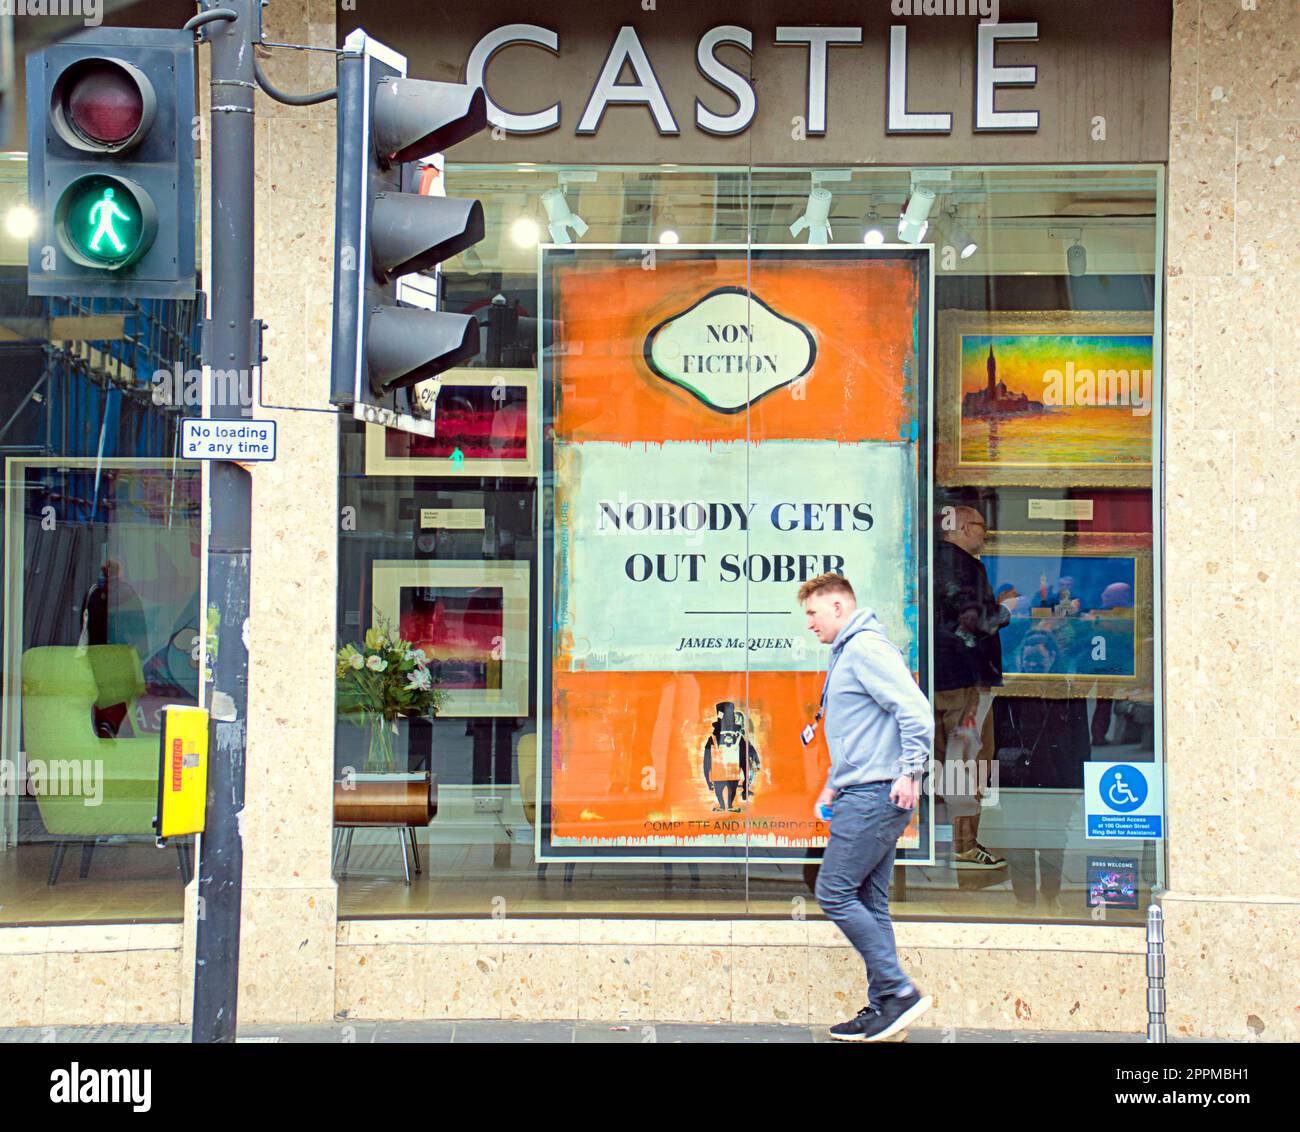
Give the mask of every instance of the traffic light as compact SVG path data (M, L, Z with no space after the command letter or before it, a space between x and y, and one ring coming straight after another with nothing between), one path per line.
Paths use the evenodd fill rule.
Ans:
M27 57L27 120L29 200L39 219L28 244L28 288L31 295L106 296L145 298L193 298L195 293L194 110L194 46L192 33L180 30L100 28L84 31Z
M418 160L459 143L487 126L486 98L482 88L405 78L406 59L356 30L348 38L339 65L337 125L338 140L333 347L331 401L353 405L357 417L431 433L432 428L410 388L473 357L479 350L478 326L473 317L398 304L398 280L403 274L425 271L467 249L484 237L484 222L481 202L403 191L419 186Z

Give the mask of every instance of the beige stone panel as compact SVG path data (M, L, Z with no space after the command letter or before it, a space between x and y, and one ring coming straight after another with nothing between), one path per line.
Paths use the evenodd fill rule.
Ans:
M0 953L0 1026L39 1026L44 1020L45 974L46 958L44 954L26 954Z
M829 1025L852 1018L868 999L868 987L863 961L852 948L812 946L808 950L808 1022L812 1025Z
M1283 16L1284 9L1294 7L1285 0L1273 3L1261 0L1253 10L1244 8L1240 0L1201 0L1199 71L1200 108L1203 116L1233 119L1249 118L1277 112L1278 83L1295 65L1294 21Z
M1167 1024L1170 1037L1216 1037L1228 1040L1300 1041L1300 999L1295 973L1300 962L1297 941L1300 937L1300 902L1243 902L1184 898L1176 891L1164 897L1167 973Z
M267 80L280 91L293 94L307 93L309 80L307 52L283 48L257 48L257 56ZM276 0L275 4L263 9L263 38L271 42L300 44L309 42L309 0ZM286 117L294 113L302 114L318 108L297 108L277 102L258 90L256 112L259 116Z
M995 949L1019 952L1037 951L1122 952L1144 953L1144 944L1138 933L1126 928L1096 925L1044 924L980 922L940 922L907 921L894 924L897 945L913 950L976 950Z
M174 950L179 953L181 949L184 932L183 924L134 924L129 926L127 948L134 951L139 950L159 951L164 950Z
M731 1020L732 963L736 953L729 946L657 946L654 950L655 965L654 984L655 989L654 1016L655 1021L722 1022Z
M1275 355L1272 340L1273 318L1273 296L1269 279L1262 271L1242 272L1231 278L1198 280L1195 300L1193 374L1196 407L1195 424L1198 429L1221 429L1242 430L1272 427Z
M1166 569L1171 577L1181 570L1190 570L1189 579L1195 586L1207 581L1227 580L1230 575L1232 543L1224 534L1222 508L1230 500L1233 487L1233 461L1232 434L1225 428L1197 429L1175 426L1169 429L1166 446Z
M459 920L445 919L427 920L427 941L432 944L471 943L499 943L502 938L502 920L489 917L478 919Z
M502 944L502 1017L509 1019L573 1019L577 1017L579 990L579 967L573 960L573 947L564 945L526 945Z
M1200 20L1199 0L1174 0L1171 51L1170 117L1173 122L1189 121L1198 117L1198 72Z
M393 943L410 944L423 944L428 942L431 921L411 918L395 918L391 919L359 920L346 922L348 931L346 943L350 946L368 946Z
M808 989L809 949L805 946L773 946L769 947L733 947L731 956L732 992L731 1019L735 1022L801 1024L808 1018Z
M42 954L46 953L51 927L19 927L0 929L0 955Z
M1233 506L1235 553L1233 580L1238 587L1253 589L1274 616L1259 626L1260 644L1270 652L1285 642L1275 618L1291 604L1288 588L1296 576L1300 555L1296 534L1300 521L1300 495L1295 484L1295 470L1300 459L1300 440L1295 431L1262 430L1238 433L1234 442L1234 487Z
M260 684L250 687L250 697L256 697L260 708L265 703L294 726L309 726L332 731L334 711L334 642L335 608L332 598L334 574L321 570L316 563L301 563L298 571L274 569L270 563L260 570L255 561L253 569L249 630L252 654L264 654L283 669L287 685ZM271 688L281 692L287 688L291 694L287 700L270 700ZM328 654L321 658L319 650L328 642ZM269 679L273 663L261 674Z
M336 15L340 6L337 0L308 0L307 14L308 22L306 42L310 45L333 49L336 45ZM309 88L312 92L334 86L337 80L335 55L321 51L308 52L308 66Z
M262 1022L303 1023L325 1021L335 1016L335 954L336 888L251 887L246 881L242 899L240 986L240 1020L247 1023Z
M1271 605L1262 584L1252 585L1209 583L1205 588L1205 607L1201 613L1203 669L1207 671L1209 695L1190 706L1200 739L1210 743L1200 749L1199 756L1213 772L1224 765L1225 748L1214 749L1213 743L1231 744L1247 738L1272 738L1278 731L1278 718L1272 708L1276 701L1276 671L1273 648L1261 647L1261 635L1276 618L1276 608Z
M178 974L181 961L180 949L167 950L131 950L126 957L125 977L123 981L124 1001L123 1007L124 1019L127 1024L174 1024L180 1022L181 998Z
M501 940L506 943L545 944L577 944L580 940L580 919L532 919L512 917L508 914L500 920L502 927Z
M326 567L335 561L340 512L336 504L335 481L317 483L314 494L292 473L273 478L265 477L255 484L253 512L253 545L263 547L263 557L254 561L253 587L260 603L252 611L266 615L274 611L277 581L293 582L281 600L303 600L311 604L295 608L289 622L278 630L281 640L291 633L299 643L310 637L315 645L327 641L330 647L318 668L309 669L321 680L327 673L331 694L333 689L335 605L331 589L321 589L324 580L333 576ZM332 460L335 450L330 438L323 438L311 460ZM259 626L259 632L271 632L275 627L268 622ZM300 681L306 673L294 670ZM294 459L292 451L282 458Z
M419 973L418 956L426 948L405 944L381 944L367 947L347 947L338 949L338 971L336 993L330 996L339 1017L351 1019L401 1020L418 1020L425 1016L425 981Z
M655 965L655 949L648 946L584 946L580 948L580 978L577 1003L579 1019L622 1021L641 1021L653 1018Z
M900 949L900 961L922 990L935 1000L926 1023L950 1031L945 1040L960 1041L962 1028L990 1028L1011 1030L1132 1031L1144 1024L1145 975L1143 955L1062 952L1056 953L978 950Z
M258 887L333 887L331 866L330 795L300 770L297 778L284 768L269 766L250 766L246 776L246 790L248 797L264 796L266 803L246 806L243 819L243 837L245 853L245 883ZM307 732L280 730L274 740L292 751L294 744L317 745L320 740Z
M334 194L321 188L331 183L335 169L335 128L331 121L275 119L265 124L270 160L262 188L265 193L258 206L269 228L271 244L259 247L259 275L298 277L317 286L330 287L333 275L334 217Z
M124 978L127 966L127 953L52 954L46 956L45 973L43 1024L48 1026L69 1025L117 1024L126 1022Z
M1233 801L1236 812L1236 839L1233 846L1237 870L1236 893L1266 893L1300 898L1300 845L1293 836L1279 836L1279 832L1294 828L1300 803L1300 727L1295 720L1296 689L1292 688L1274 710L1290 712L1293 735L1266 743L1245 741L1234 749L1235 768Z
M655 943L661 945L730 945L732 938L733 922L729 920L683 920L675 921L661 920L656 923Z
M502 975L500 946L493 942L428 945L415 949L413 974L424 986L424 1018L493 1019L502 1017Z
M115 952L127 950L130 925L124 924L51 926L47 942L47 951L72 953Z
M1276 401L1277 420L1294 436L1295 423L1300 420L1300 318L1296 317L1297 272L1293 270L1291 274L1279 277L1273 281L1274 303L1273 346L1277 378Z
M734 946L760 946L795 945L806 946L809 941L808 920L737 920L732 927L732 942Z
M332 281L324 286L312 284L307 285L306 311L304 315L305 349L302 358L303 373L310 376L305 381L302 393L302 404L323 408L327 407L330 382L329 374L332 357ZM331 431L337 438L337 426L330 420ZM338 442L335 438L330 443L336 447Z
M1271 117L1239 123L1237 160L1237 262L1240 270L1267 278L1294 276L1300 247L1300 121L1280 121ZM1294 293L1289 287L1283 294L1294 303Z
M1234 197L1236 145L1235 123L1175 121L1170 133L1170 167L1167 198L1168 222L1167 262L1170 275L1229 275L1233 273Z
M1166 333L1164 352L1164 428L1179 431L1194 427L1195 417L1194 356L1194 306L1196 283L1194 278L1181 274L1174 275L1171 263L1166 283L1165 307Z
M579 938L582 943L588 945L649 945L655 943L656 923L653 919L584 919L579 922Z

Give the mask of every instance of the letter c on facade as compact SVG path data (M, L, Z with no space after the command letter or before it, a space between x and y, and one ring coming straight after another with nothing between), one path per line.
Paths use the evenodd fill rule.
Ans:
M493 56L500 50L512 44L526 43L545 48L554 55L559 56L559 36L556 32L537 25L519 23L507 25L492 31L479 40L469 55L466 68L466 84L472 88L477 85L483 88L487 101L488 120L494 125L501 127L512 133L529 134L542 133L557 128L560 123L560 103L556 102L544 110L526 114L516 114L506 111L493 100L486 86L486 69Z

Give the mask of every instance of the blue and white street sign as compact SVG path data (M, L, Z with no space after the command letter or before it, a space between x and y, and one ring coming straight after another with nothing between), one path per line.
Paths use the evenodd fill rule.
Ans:
M1159 763L1084 762L1086 839L1154 839L1163 836L1163 791Z
M233 419L187 418L182 421L181 444L181 458L188 459L226 460L238 463L275 460L276 452L276 425L274 421L264 421Z

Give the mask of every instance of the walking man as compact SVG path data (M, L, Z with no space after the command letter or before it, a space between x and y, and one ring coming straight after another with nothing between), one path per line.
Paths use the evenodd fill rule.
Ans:
M887 896L898 842L919 800L921 781L931 754L933 718L930 706L917 686L901 654L871 609L858 607L852 587L843 576L829 572L805 582L797 593L812 633L832 650L818 720L824 717L832 767L816 808L831 807L830 834L818 877L815 899L864 959L870 999L854 1019L830 1027L831 1038L847 1041L889 1041L931 1008L931 998L922 995L899 965ZM804 730L804 743L811 741L816 722Z

